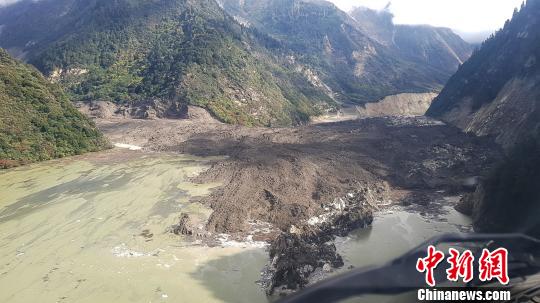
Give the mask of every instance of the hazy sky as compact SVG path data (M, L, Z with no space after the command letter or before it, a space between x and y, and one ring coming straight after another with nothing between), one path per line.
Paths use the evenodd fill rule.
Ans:
M511 17L515 7L519 7L523 0L391 0L391 10L395 16L394 22L401 24L428 24L438 26L450 27L459 31L474 32L494 31L503 26L505 21ZM344 10L349 10L355 6L365 6L377 9L381 9L387 5L390 0L329 0Z
M19 1L17 0L0 0L0 6L13 3Z
M395 14L395 23L406 24L426 24L449 27L464 32L478 32L493 31L499 28L504 24L505 20L511 17L513 10L521 4L522 0L392 0L391 11ZM390 0L329 0L344 10L349 10L355 6L365 6L377 9L381 9L387 5ZM16 0L0 0L0 6L18 1Z

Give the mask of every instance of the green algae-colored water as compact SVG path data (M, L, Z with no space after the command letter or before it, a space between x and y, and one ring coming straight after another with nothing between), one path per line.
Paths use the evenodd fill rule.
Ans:
M208 159L185 156L168 156L118 150L86 156L46 162L0 173L0 302L256 302L268 302L263 292L255 282L260 278L260 272L267 260L267 253L262 248L238 247L214 247L194 246L166 230L177 221L179 213L187 212L195 216L208 216L211 211L201 204L190 202L192 197L207 195L217 184L196 184L188 180L208 168ZM441 221L402 210L378 214L372 228L355 231L349 237L337 239L337 247L348 265L359 267L387 262L433 236L447 232L455 232L471 223L449 208Z
M190 197L207 195L216 184L193 184L189 179L205 170L208 164L205 159L183 156L156 156L135 152L112 151L103 154L46 162L0 173L0 302L266 302L264 294L255 283L267 259L265 249L255 248L221 247L212 248L189 245L179 237L167 232L167 228L176 222L179 212L188 212L193 215L206 216L210 211L199 204L190 202Z

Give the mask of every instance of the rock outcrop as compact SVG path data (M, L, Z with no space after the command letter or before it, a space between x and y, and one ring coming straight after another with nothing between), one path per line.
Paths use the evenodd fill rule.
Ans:
M283 233L273 242L270 248L270 257L272 261L270 265L271 279L267 289L269 294L273 294L276 289L281 288L280 291L295 290L306 286L309 282L310 277L318 268L329 267L337 268L344 265L342 258L336 251L335 245L331 243L325 243L333 239L329 235L318 235L318 232L303 231L303 233Z
M209 237L211 234L205 230L204 226L205 222L199 218L190 215L186 213L182 213L179 218L177 224L171 226L170 231L177 235L189 236L200 239L202 238Z

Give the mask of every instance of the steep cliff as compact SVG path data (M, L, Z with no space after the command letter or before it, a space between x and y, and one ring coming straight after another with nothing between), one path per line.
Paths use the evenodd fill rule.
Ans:
M433 102L428 114L455 125L466 131L482 136L493 136L506 150L506 157L481 183L475 193L464 198L458 209L473 216L475 229L482 232L518 232L531 234L540 237L540 197L538 189L540 182L540 61L540 0L528 0L506 25L483 44L450 80L439 96Z
M505 160L498 164L494 170L481 184L473 194L465 197L460 206L461 210L467 212L473 216L475 231L482 232L509 233L514 232L525 233L540 238L540 192L537 188L540 188L540 133L529 136L512 148Z
M478 135L487 135L494 136L498 142L507 148L511 147L525 136L540 126L540 0L529 0L520 11L516 11L511 21L507 22L503 28L485 42L459 70L450 80L439 96L433 102L428 114L455 125L468 132L472 132Z

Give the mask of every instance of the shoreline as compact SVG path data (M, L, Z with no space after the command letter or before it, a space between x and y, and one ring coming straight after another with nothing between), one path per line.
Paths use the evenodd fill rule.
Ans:
M461 194L469 190L465 183L472 176L482 175L500 154L497 146L488 139L467 136L454 128L424 117L384 117L302 126L294 128L250 128L219 123L208 116L198 114L196 119L167 120L96 119L97 124L111 141L138 146L144 151L178 154L187 154L204 157L220 157L210 167L192 180L198 183L219 183L223 185L196 201L211 208L212 212L206 222L194 222L188 217L177 225L177 233L211 245L219 245L218 235L227 234L227 239L241 244L245 240L269 243L269 248L282 254L293 253L277 243L292 241L305 249L304 253L313 257L303 263L279 265L280 260L269 260L275 278L280 266L297 268L285 276L266 284L269 293L283 282L293 289L304 285L307 277L331 263L331 270L341 266L335 247L322 245L337 236L345 235L359 227L368 226L373 219L373 212L397 205L411 205L426 212L433 211L432 201L440 200L445 196ZM361 200L344 203L351 193L363 192ZM254 233L254 222L260 222L265 226ZM311 252L313 245L324 248L322 252ZM192 227L203 225L205 229L201 230Z
M281 239L296 241L302 249L298 253L311 255L311 259L306 261L315 264L305 272L305 264L283 264L302 270L304 282L296 287L282 287L278 282L283 280L276 280L276 270L268 267L274 261L267 258L266 270L262 267L257 270L262 272L262 276L257 280L257 284L264 290L270 293L269 289L276 289L271 297L278 296L291 292L299 286L306 286L331 275L337 274L350 268L350 264L339 249L340 236L352 237L352 234L361 233L360 228L369 225L372 219L379 220L389 209L402 208L401 206L387 206L387 202L397 197L387 185L382 184L370 189L366 185L357 184L358 188L367 189L362 192L348 193L323 207L326 212L305 219L303 225L298 224L290 228L287 232L275 230L272 226L264 222L251 222L249 230L232 234L214 233L206 238L193 237L182 234L176 236L169 230L161 230L151 229L153 234L157 232L165 232L171 240L176 239L185 243L182 247L198 249L237 249L241 251L254 250L267 254L276 248L275 244ZM225 157L217 157L203 158L171 152L156 152L116 148L102 152L55 160L37 165L50 165L63 167L70 162L83 161L105 167L112 165L118 165L127 161L138 159L147 162L152 159L170 159L167 161L190 163L195 160L207 167L198 173L207 172L211 167L229 159ZM152 250L146 251L123 242L112 248L111 253L120 258L134 259L145 258L155 258L161 251ZM350 209L356 205L361 214L367 206L373 210L357 217L359 223L355 225L353 220L338 220L351 214ZM287 253L286 248L291 247L299 247L294 245L277 247L278 253L273 254ZM426 207L414 204L408 207L412 211L420 211ZM326 247L325 251L312 251L310 247L314 244L318 247ZM252 232L257 229L267 232L255 237ZM206 198L190 199L191 203L198 203ZM374 225L365 230L378 229L380 225ZM143 232L142 235L145 240L151 231ZM199 178L194 175L188 179L194 181ZM276 261L273 266L278 268L280 262ZM220 187L214 187L213 191L221 191ZM400 204L396 199L391 205ZM432 205L434 210L439 206ZM306 234L302 234L302 230L306 230ZM202 204L207 207L212 205ZM202 220L208 220L209 216ZM270 236L272 229L274 233Z

